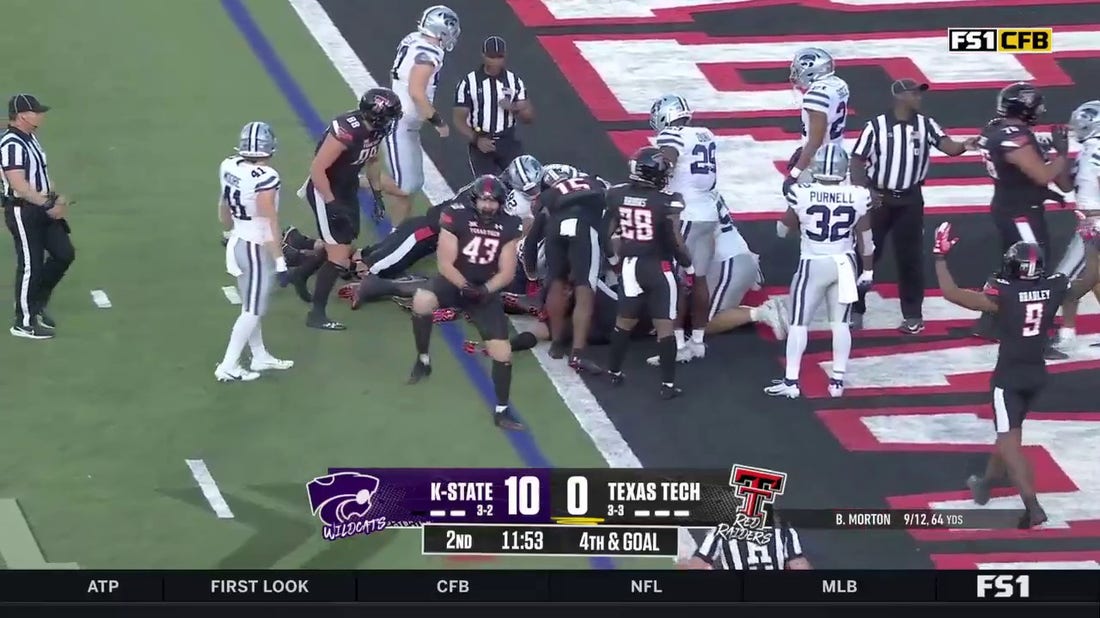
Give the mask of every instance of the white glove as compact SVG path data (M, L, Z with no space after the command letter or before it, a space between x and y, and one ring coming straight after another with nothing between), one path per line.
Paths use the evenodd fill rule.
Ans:
M869 289L873 284L873 271L863 271L857 279L857 287L862 291Z
M275 259L276 272L287 272L288 268L286 262L285 257L280 256Z
M804 187L810 186L813 182L814 178L811 170L808 168L801 172L797 178L797 184Z

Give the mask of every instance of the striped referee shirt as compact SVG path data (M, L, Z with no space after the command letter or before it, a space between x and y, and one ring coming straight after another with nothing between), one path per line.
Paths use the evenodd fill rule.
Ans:
M852 155L864 158L868 163L868 175L871 185L878 190L904 191L920 185L926 179L930 161L930 150L933 146L938 149L946 134L935 120L922 114L916 114L912 119L900 120L892 113L885 113L877 116L866 123L852 151Z
M767 544L761 545L740 540L727 539L717 534L717 529L711 529L693 556L701 559L716 570L783 570L790 561L804 557L798 533L784 521L773 528L772 538Z
M39 193L48 193L50 189L50 182L48 177L46 153L34 135L25 133L13 127L9 126L6 131L0 134L0 168L3 172L3 184L4 196L9 198L22 197L16 195L7 178L7 173L13 170L22 170L31 189Z
M456 90L455 104L470 109L469 124L478 134L500 135L512 130L516 123L515 114L504 110L498 103L503 99L510 99L517 102L527 100L528 96L524 81L512 71L504 70L501 74L494 76L487 74L482 66L467 74L459 83Z

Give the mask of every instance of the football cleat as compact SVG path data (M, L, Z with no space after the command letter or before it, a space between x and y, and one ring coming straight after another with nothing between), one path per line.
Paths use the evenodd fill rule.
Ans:
M526 428L514 415L510 407L500 411L494 411L493 415L494 423L498 428L513 431L522 431Z
M696 358L693 348L686 344L684 346L677 349L676 362L681 363L686 363ZM652 356L646 359L646 363L652 366L659 366L660 362L659 356Z
M250 365L251 372L261 372L269 370L288 370L294 366L294 361L279 359L272 356L264 358L252 358Z
M48 330L52 330L56 329L56 322L42 309L37 316L37 323L39 327Z
M661 384L659 391L659 397L663 400L670 400L683 394L683 390L679 387L673 384Z
M418 358L413 367L407 382L410 385L415 384L430 376L432 371L431 365L424 363Z
M44 328L37 323L29 327L25 327L20 325L13 325L9 331L11 335L23 338L39 340L50 339L54 337L53 330Z
M786 306L785 299L779 298L770 298L757 308L757 320L769 326L777 340L785 340L789 327L788 314Z
M552 341L550 345L548 353L551 358L556 359L560 359L564 358L568 351L569 345L567 342L559 341Z
M625 377L622 371L608 371L607 374L608 375L612 385L617 386L621 385L624 381Z
M239 366L228 368L223 368L219 365L215 370L215 378L220 382L244 382L256 380L261 377L260 373L254 371L246 370Z
M842 379L830 378L828 384L828 392L830 397L837 398L842 397L844 390L844 384Z
M798 398L801 394L797 381L782 379L780 380L774 380L771 386L765 388L764 392L770 396L785 397L792 399Z
M689 348L693 359L703 359L706 355L706 344L703 342L696 342L692 340L685 343L685 348Z
M571 356L568 362L569 366L579 373L598 374L604 373L604 370L593 361L578 355Z
M970 490L973 502L978 505L984 505L988 503L991 496L990 486L985 482L983 478L977 475L972 475L967 480L966 484Z
M330 331L342 331L346 330L346 326L340 322L334 321L323 315L316 315L311 313L307 315L306 325L311 328Z

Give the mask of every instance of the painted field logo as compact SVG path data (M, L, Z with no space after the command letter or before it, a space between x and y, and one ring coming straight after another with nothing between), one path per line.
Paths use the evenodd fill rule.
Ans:
M367 518L372 508L372 501L379 487L379 478L358 472L339 472L315 478L306 485L312 513L323 523L323 537L330 541L361 534L365 535L385 529L387 525L387 519L383 516Z
M729 483L734 489L741 503L732 523L720 523L716 529L717 535L728 540L742 540L758 545L764 545L771 541L772 533L767 521L768 515L766 508L772 504L776 498L784 493L787 480L787 473L765 469L733 465Z
M948 50L954 52L991 52L1014 53L1053 53L1053 28L1029 28L1021 29L999 28L950 28L948 32Z

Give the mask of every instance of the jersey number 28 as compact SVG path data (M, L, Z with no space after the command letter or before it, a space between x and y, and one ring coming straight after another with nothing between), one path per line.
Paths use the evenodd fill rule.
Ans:
M619 207L619 226L621 237L628 240L646 242L654 240L654 228L651 210L642 208Z
M497 239L475 236L462 248L461 252L467 259L469 263L479 265L486 265L495 262L499 246L499 242Z
M813 241L820 242L835 242L847 238L850 234L850 230L855 221L856 211L850 206L838 206L833 209L821 204L808 207L806 213L815 217L815 229L806 228L806 237Z

